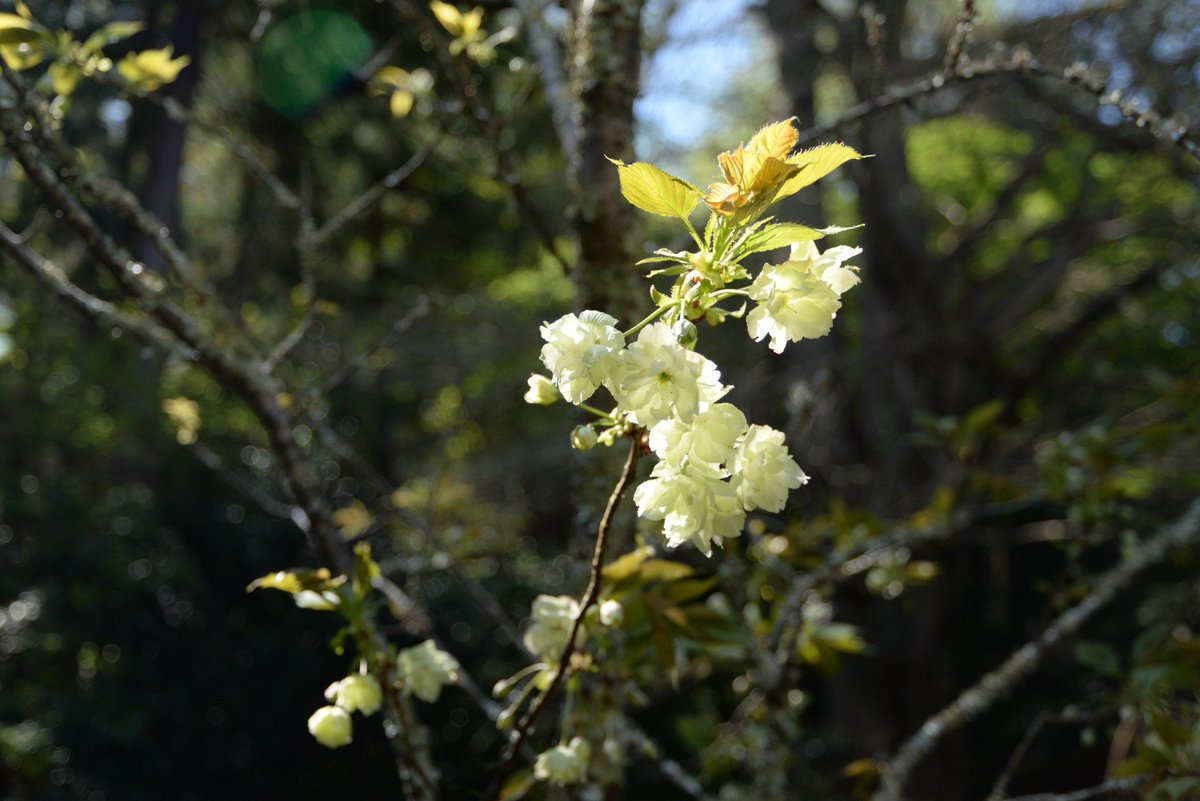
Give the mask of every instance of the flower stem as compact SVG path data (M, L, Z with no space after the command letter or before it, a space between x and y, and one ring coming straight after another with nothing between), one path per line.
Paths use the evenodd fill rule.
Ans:
M660 306L653 311L646 317L634 326L623 333L623 336L627 339L664 314L671 306Z

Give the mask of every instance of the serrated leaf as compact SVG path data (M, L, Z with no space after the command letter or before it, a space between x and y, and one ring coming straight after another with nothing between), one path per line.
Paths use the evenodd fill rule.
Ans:
M826 235L833 235L865 227L865 224L860 224L846 227L840 226L830 226L818 229L815 229Z
M758 131L745 146L749 150L757 150L765 153L777 159L785 159L797 142L799 133L792 123L794 117L787 120L767 125Z
M102 48L107 45L126 39L144 30L145 26L142 22L114 22L105 25L89 36L83 45L83 52L89 53Z
M822 238L826 235L820 230L793 223L778 223L765 226L753 232L747 237L739 248L740 254L745 255L787 247L798 242L814 241Z
M796 154L787 159L788 164L801 168L797 174L787 180L775 195L775 200L785 198L814 183L848 161L861 159L862 155L847 145L840 143L833 143L815 147Z
M622 195L633 205L644 211L661 216L676 217L686 220L699 202L701 194L696 187L646 162L638 162L626 165L619 161L610 159L618 168Z

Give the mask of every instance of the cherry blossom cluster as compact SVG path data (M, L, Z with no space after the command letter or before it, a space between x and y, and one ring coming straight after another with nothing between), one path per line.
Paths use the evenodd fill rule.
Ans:
M585 449L599 442L609 442L630 425L646 429L648 445L659 459L650 476L633 494L641 518L663 522L667 545L674 547L690 541L707 556L726 539L739 536L749 511L781 512L791 491L809 480L788 452L783 433L763 425L752 425L734 404L722 401L732 388L722 384L719 366L695 350L696 326L683 315L671 315L670 308L658 315L676 322L649 321L630 342L611 315L592 310L568 314L543 326L541 358L551 376L531 375L526 401L549 404L560 396L601 418L573 433L572 444ZM792 246L790 258L781 264L765 266L743 294L756 304L747 317L748 332L757 342L769 336L771 350L782 353L787 343L828 334L841 303L841 294L859 282L854 268L844 263L861 250L838 246L822 253L812 241ZM611 395L616 407L605 414L586 403L603 387ZM683 284L702 287L709 282L698 272Z

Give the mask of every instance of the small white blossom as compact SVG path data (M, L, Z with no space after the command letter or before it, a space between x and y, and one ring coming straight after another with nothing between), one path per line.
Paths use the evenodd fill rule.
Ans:
M573 622L579 611L579 603L571 596L551 596L542 594L535 599L532 606L533 623L524 635L523 641L530 652L544 659L554 661L558 659L567 644Z
M739 443L732 464L732 482L738 498L746 510L761 509L772 512L782 511L790 491L808 482L808 477L791 457L785 444L783 433L767 426L755 425L750 427Z
M777 353L782 353L787 343L809 338L818 338L828 333L841 304L840 295L859 282L853 267L843 265L844 261L860 253L861 249L836 246L822 254L811 241L793 247L790 259L782 265L767 265L748 288L749 296L759 304L747 315L747 331L756 342L770 336L770 348Z
M691 540L705 556L711 556L713 542L721 545L724 539L739 536L745 521L745 512L730 484L693 465L675 466L663 460L655 466L650 478L635 490L634 499L641 517L652 520L664 520L664 532L669 546L674 547Z
M442 687L457 682L459 677L457 662L452 656L439 649L433 640L427 640L419 645L400 651L397 658L397 668L403 680L405 694L415 695L421 700L430 703L436 701L440 694Z
M602 625L611 627L621 625L624 619L623 608L620 602L615 600L610 599L602 603L599 608L599 618Z
M619 353L619 362L609 385L621 409L628 413L630 420L642 426L650 427L661 421L674 417L689 424L696 415L718 400L729 390L720 384L720 373L714 362L680 345L670 327L659 322L643 328L636 341Z
M580 783L586 780L588 764L591 754L591 748L587 741L577 735L567 744L560 744L538 755L534 767L534 774L537 779L561 786Z
M334 706L326 706L320 708L313 713L308 720L308 728L313 737L322 745L329 748L336 748L352 743L352 721L349 713L340 707Z
M570 441L573 448L578 450L585 451L593 448L599 443L599 435L593 427L588 425L581 425L576 427L572 431Z
M692 464L705 466L715 475L725 476L719 467L733 456L736 441L747 430L747 422L743 413L731 403L714 403L707 410L698 414L690 424L683 423L676 419L665 420L655 425L649 432L649 446L656 455L676 466L681 466L685 458Z
M792 244L790 251L789 260L810 262L814 272L820 276L839 296L860 283L857 267L844 263L863 252L861 248L842 246L833 247L821 253L813 241Z
M562 397L550 378L540 374L535 373L528 376L528 389L524 396L525 403L539 405L549 405L554 403Z
M374 714L382 705L382 693L379 683L372 675L352 674L330 685L325 692L325 698L348 712L360 711L365 715Z
M302 590L294 594L293 599L297 607L321 611L335 610L340 603L340 599L337 593L328 590L321 592L310 590Z
M568 314L551 323L541 325L540 332L546 342L541 351L541 360L551 372L555 384L567 400L574 404L582 403L609 377L615 353L624 346L624 337L615 327L617 319L601 312L589 310L578 315Z

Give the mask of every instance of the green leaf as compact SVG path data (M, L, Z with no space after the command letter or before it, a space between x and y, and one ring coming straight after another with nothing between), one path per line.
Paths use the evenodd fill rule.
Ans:
M0 13L0 45L12 45L36 42L43 38L43 33L39 26L17 15L5 13Z
M89 36L83 45L83 53L89 53L99 50L105 46L128 38L144 30L145 26L142 22L114 22L105 25Z
M663 594L672 604L681 605L707 594L720 583L719 575L705 578L688 578L673 582L663 590Z
M517 801L525 796L536 784L536 779L530 769L523 769L512 776L505 782L498 796L499 801Z
M801 168L798 173L786 181L774 196L774 200L785 198L814 183L848 161L864 157L848 145L837 143L830 143L803 151L788 158L787 163Z
M814 241L822 238L825 234L820 230L793 223L779 223L763 226L748 236L739 248L740 255L745 255L787 247L798 242Z
M602 576L606 582L617 582L629 577L637 572L638 568L653 554L653 549L642 547L620 557L602 568Z
M638 573L646 581L675 581L691 576L694 572L693 568L683 563L660 559L647 559L641 565Z
M278 571L264 576L250 583L247 587L248 593L261 588L275 589L292 594L304 591L321 591L334 588L345 582L345 576L333 577L327 568L313 569L294 569L290 571Z
M1115 677L1121 675L1120 658L1112 647L1102 642L1085 640L1076 643L1074 649L1075 658L1083 666L1103 675Z
M619 168L619 177L622 194L632 205L649 213L686 220L699 202L702 195L698 189L689 183L667 173L649 163L639 162L627 165L617 160L608 159Z

